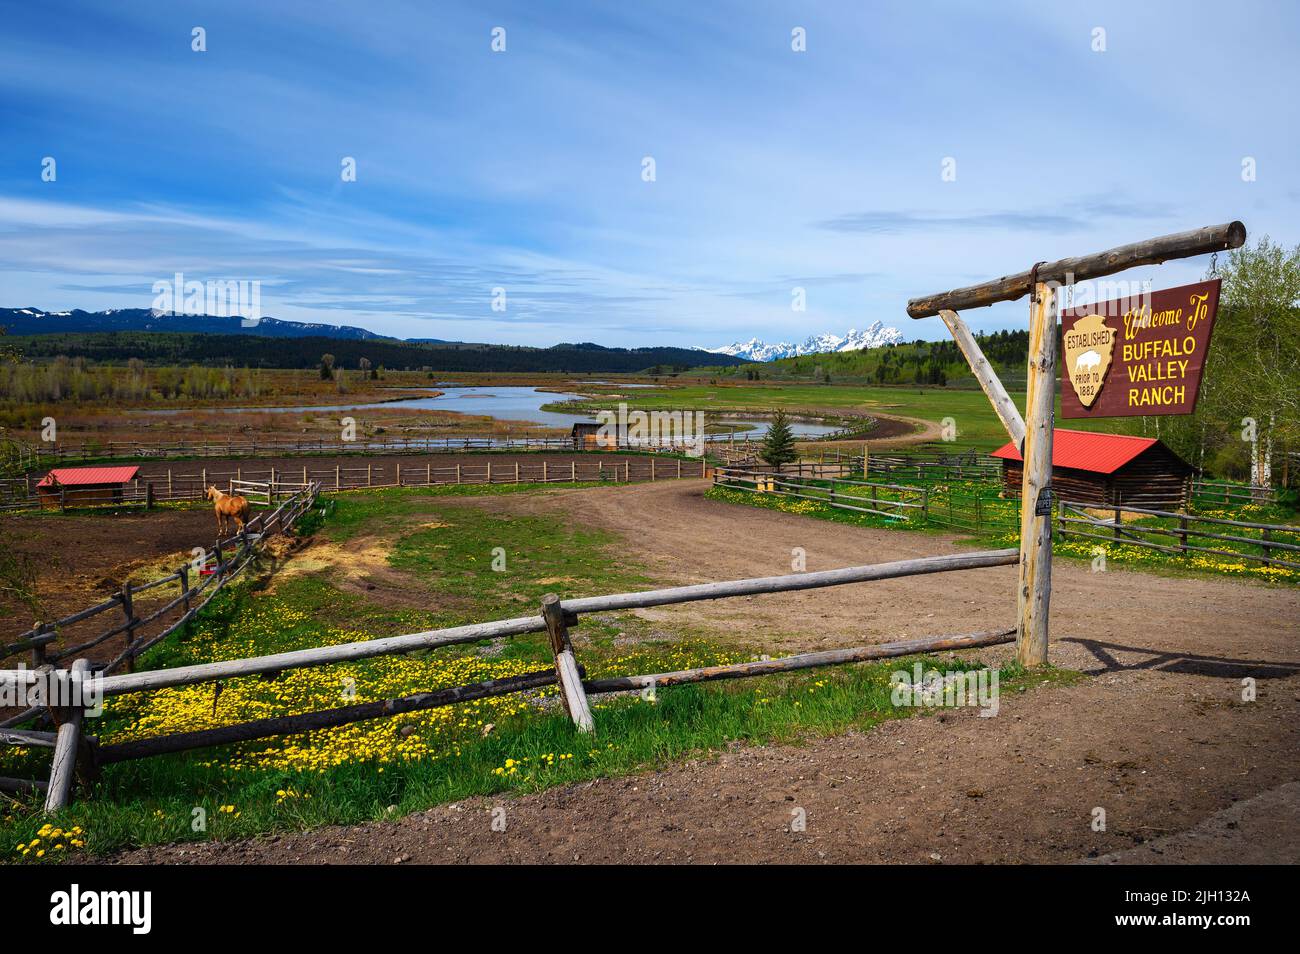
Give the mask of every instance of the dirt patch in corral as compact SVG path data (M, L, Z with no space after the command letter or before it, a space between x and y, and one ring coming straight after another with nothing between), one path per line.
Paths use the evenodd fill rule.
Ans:
M41 603L39 614L12 600L0 602L0 639L7 639L28 630L37 619L54 620L89 607L112 596L127 581L141 583L165 575L191 559L191 548L211 545L216 536L214 515L206 508L183 509L163 508L148 512L135 508L118 511L104 510L88 514L60 514L48 513L2 517L6 537L17 552L30 560L36 571L36 593ZM99 616L69 629L55 645L87 638L93 629L107 628Z
M1087 565L1059 561L1054 570L1052 661L1089 674L1081 683L1006 694L992 719L969 709L907 719L801 746L743 747L631 777L600 780L526 796L473 799L393 821L247 841L144 849L117 856L127 863L658 862L1064 862L1109 856L1194 828L1238 802L1267 806L1272 823L1243 826L1252 859L1300 862L1300 826L1295 799L1258 798L1300 778L1300 592L1225 580L1164 577L1122 570L1091 574ZM804 547L811 570L963 550L953 537L862 528L705 500L702 480L630 487L611 492L557 490L529 496L467 498L459 503L504 512L547 513L620 532L665 581L688 583L789 572L791 547ZM906 636L997 628L1014 619L1015 568L1000 568L658 609L746 644L763 643L777 649L858 645ZM1176 855L1180 861L1215 860L1206 839L1192 839ZM493 831L491 811L506 808L506 831ZM1243 679L1255 680L1257 700L1243 701ZM983 651L989 661L1004 661L1010 646ZM808 830L793 830L800 809ZM1104 831L1093 824L1104 808Z

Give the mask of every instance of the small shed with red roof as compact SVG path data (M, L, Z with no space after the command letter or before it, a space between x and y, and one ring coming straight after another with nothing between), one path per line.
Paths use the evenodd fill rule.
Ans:
M139 466L109 466L105 467L53 468L35 487L44 508L57 508L63 505L84 505L117 503L123 500L125 488L137 477Z
M1126 505L1155 509L1180 509L1185 505L1193 468L1156 438L1055 429L1053 439L1052 483L1054 497L1061 500L1098 506ZM1017 494L1021 492L1023 464L1020 450L1009 442L990 455L1002 459L1004 491Z

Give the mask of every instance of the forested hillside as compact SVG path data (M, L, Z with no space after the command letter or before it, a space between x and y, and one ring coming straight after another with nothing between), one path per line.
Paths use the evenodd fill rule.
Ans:
M608 348L592 344L562 344L547 348L484 344L420 343L391 340L349 340L320 337L268 338L251 335L219 335L180 333L110 332L30 335L6 338L7 344L25 358L40 361L62 356L118 364L135 359L150 365L201 365L217 367L302 369L320 366L323 353L333 354L336 366L352 369L360 367L362 361L396 370L427 370L433 372L497 372L627 373L658 369L659 373L673 373L699 364L702 354L694 349L663 347L628 349ZM711 364L742 365L746 359L709 355Z
M950 340L932 342L918 341L855 351L800 356L737 368L717 368L718 377L736 376L749 380L799 380L827 383L911 384L977 387L956 344ZM976 335L982 349L1008 387L1024 381L1029 333L1016 330Z

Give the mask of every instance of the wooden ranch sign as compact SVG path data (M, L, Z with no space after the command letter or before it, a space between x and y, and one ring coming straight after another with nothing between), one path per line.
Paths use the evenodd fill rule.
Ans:
M1148 296L1120 299L1062 312L1062 416L1067 419L1156 415L1187 415L1194 411L1219 299L1221 280L1215 280L1154 292Z

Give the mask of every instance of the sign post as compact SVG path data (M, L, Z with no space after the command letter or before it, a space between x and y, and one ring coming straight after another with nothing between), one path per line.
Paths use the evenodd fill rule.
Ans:
M1062 283L1075 283L1114 274L1135 267L1241 247L1247 238L1243 223L1233 222L1155 238L1093 254L1040 263L1026 272L910 300L906 310L913 319L942 316L1013 441L1022 447L1024 467L1018 595L1017 660L1028 667L1047 663L1051 577L1052 449L1057 344L1055 288ZM1190 413L1194 406L1218 299L1218 281L1155 293L1146 307L1115 316L1071 308L1063 324L1061 349L1068 366L1062 386L1063 418ZM956 312L1017 299L1034 294L1030 328L1026 414L1022 425L999 380Z
M1054 287L1047 283L1036 283L1030 326L1022 485L1017 632L1017 661L1026 666L1045 665L1048 660L1048 622L1050 602L1052 541L1052 460L1054 425L1056 353L1056 295Z

